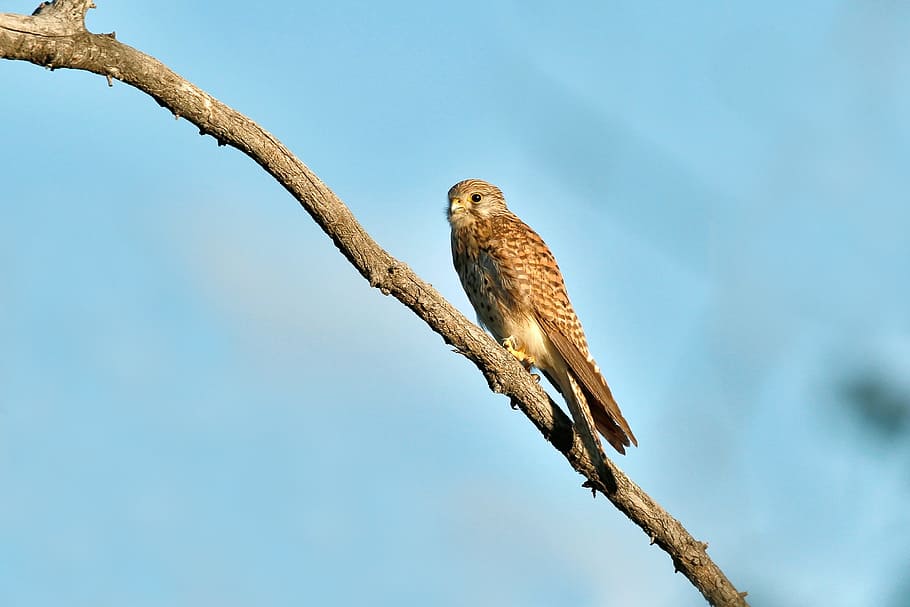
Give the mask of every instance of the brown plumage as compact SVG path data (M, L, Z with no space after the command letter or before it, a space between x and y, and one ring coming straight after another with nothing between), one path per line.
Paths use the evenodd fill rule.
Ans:
M507 209L501 190L481 180L469 179L455 184L448 193L453 261L463 286L481 324L528 368L533 366L541 370L566 399L577 426L595 427L618 452L625 453L625 447L637 442L589 351L581 325L570 303L562 276L554 257L540 236Z

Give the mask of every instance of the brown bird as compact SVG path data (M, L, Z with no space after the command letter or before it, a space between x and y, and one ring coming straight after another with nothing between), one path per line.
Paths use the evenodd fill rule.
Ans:
M603 453L591 427L595 427L618 452L625 453L625 447L637 443L594 359L590 356L582 327L570 303L561 273L553 255L539 235L509 210L499 188L481 180L469 179L455 184L448 192L448 218L451 228L451 242L454 266L481 325L485 328L529 369L533 366L540 370L565 398L578 428L585 426L596 445L596 451Z

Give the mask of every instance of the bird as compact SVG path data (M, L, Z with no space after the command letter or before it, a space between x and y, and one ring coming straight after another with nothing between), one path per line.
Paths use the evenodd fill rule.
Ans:
M541 371L566 400L577 429L587 428L595 447L586 442L586 448L603 452L594 427L618 453L625 454L625 448L637 442L597 364L590 354L582 326L570 302L563 277L552 252L539 235L508 209L503 193L498 187L480 179L468 179L456 183L448 192L447 218L451 228L451 244L453 263L480 325L521 362L529 372L532 367Z

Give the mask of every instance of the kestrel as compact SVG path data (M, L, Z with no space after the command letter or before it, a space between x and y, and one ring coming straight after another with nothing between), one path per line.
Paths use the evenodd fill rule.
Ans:
M448 218L451 228L451 242L454 266L481 325L485 328L529 369L533 366L540 370L565 398L577 427L587 427L597 450L603 453L591 427L594 426L619 453L625 453L625 447L637 442L597 365L590 354L582 327L571 305L560 270L552 253L540 236L507 208L502 192L495 186L481 180L469 179L455 184L448 192Z

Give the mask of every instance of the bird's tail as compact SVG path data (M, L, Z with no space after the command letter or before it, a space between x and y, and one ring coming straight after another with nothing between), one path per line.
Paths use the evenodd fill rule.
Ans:
M605 459L605 454L597 433L599 429L592 415L592 411L582 387L568 371L564 376L564 382L559 387L564 396L575 424L576 430L580 435L587 451L594 461ZM611 444L623 453L622 443L614 443L609 436L604 435Z
M595 425L600 434L621 454L625 454L625 448L633 444L637 445L637 441L629 428L627 423L619 411L618 405L609 393L610 403L598 403L590 407ZM594 396L587 392L586 396L590 402L596 400ZM614 411L619 417L618 422L609 412Z
M605 403L601 403L597 397L585 389L581 383L569 374L572 397L567 397L567 401L577 425L579 419L576 414L575 408L582 409L588 418L588 423L607 440L609 444L621 454L625 455L625 447L631 446L629 437L623 429L608 412L610 410ZM614 409L618 412L618 408L613 401Z

